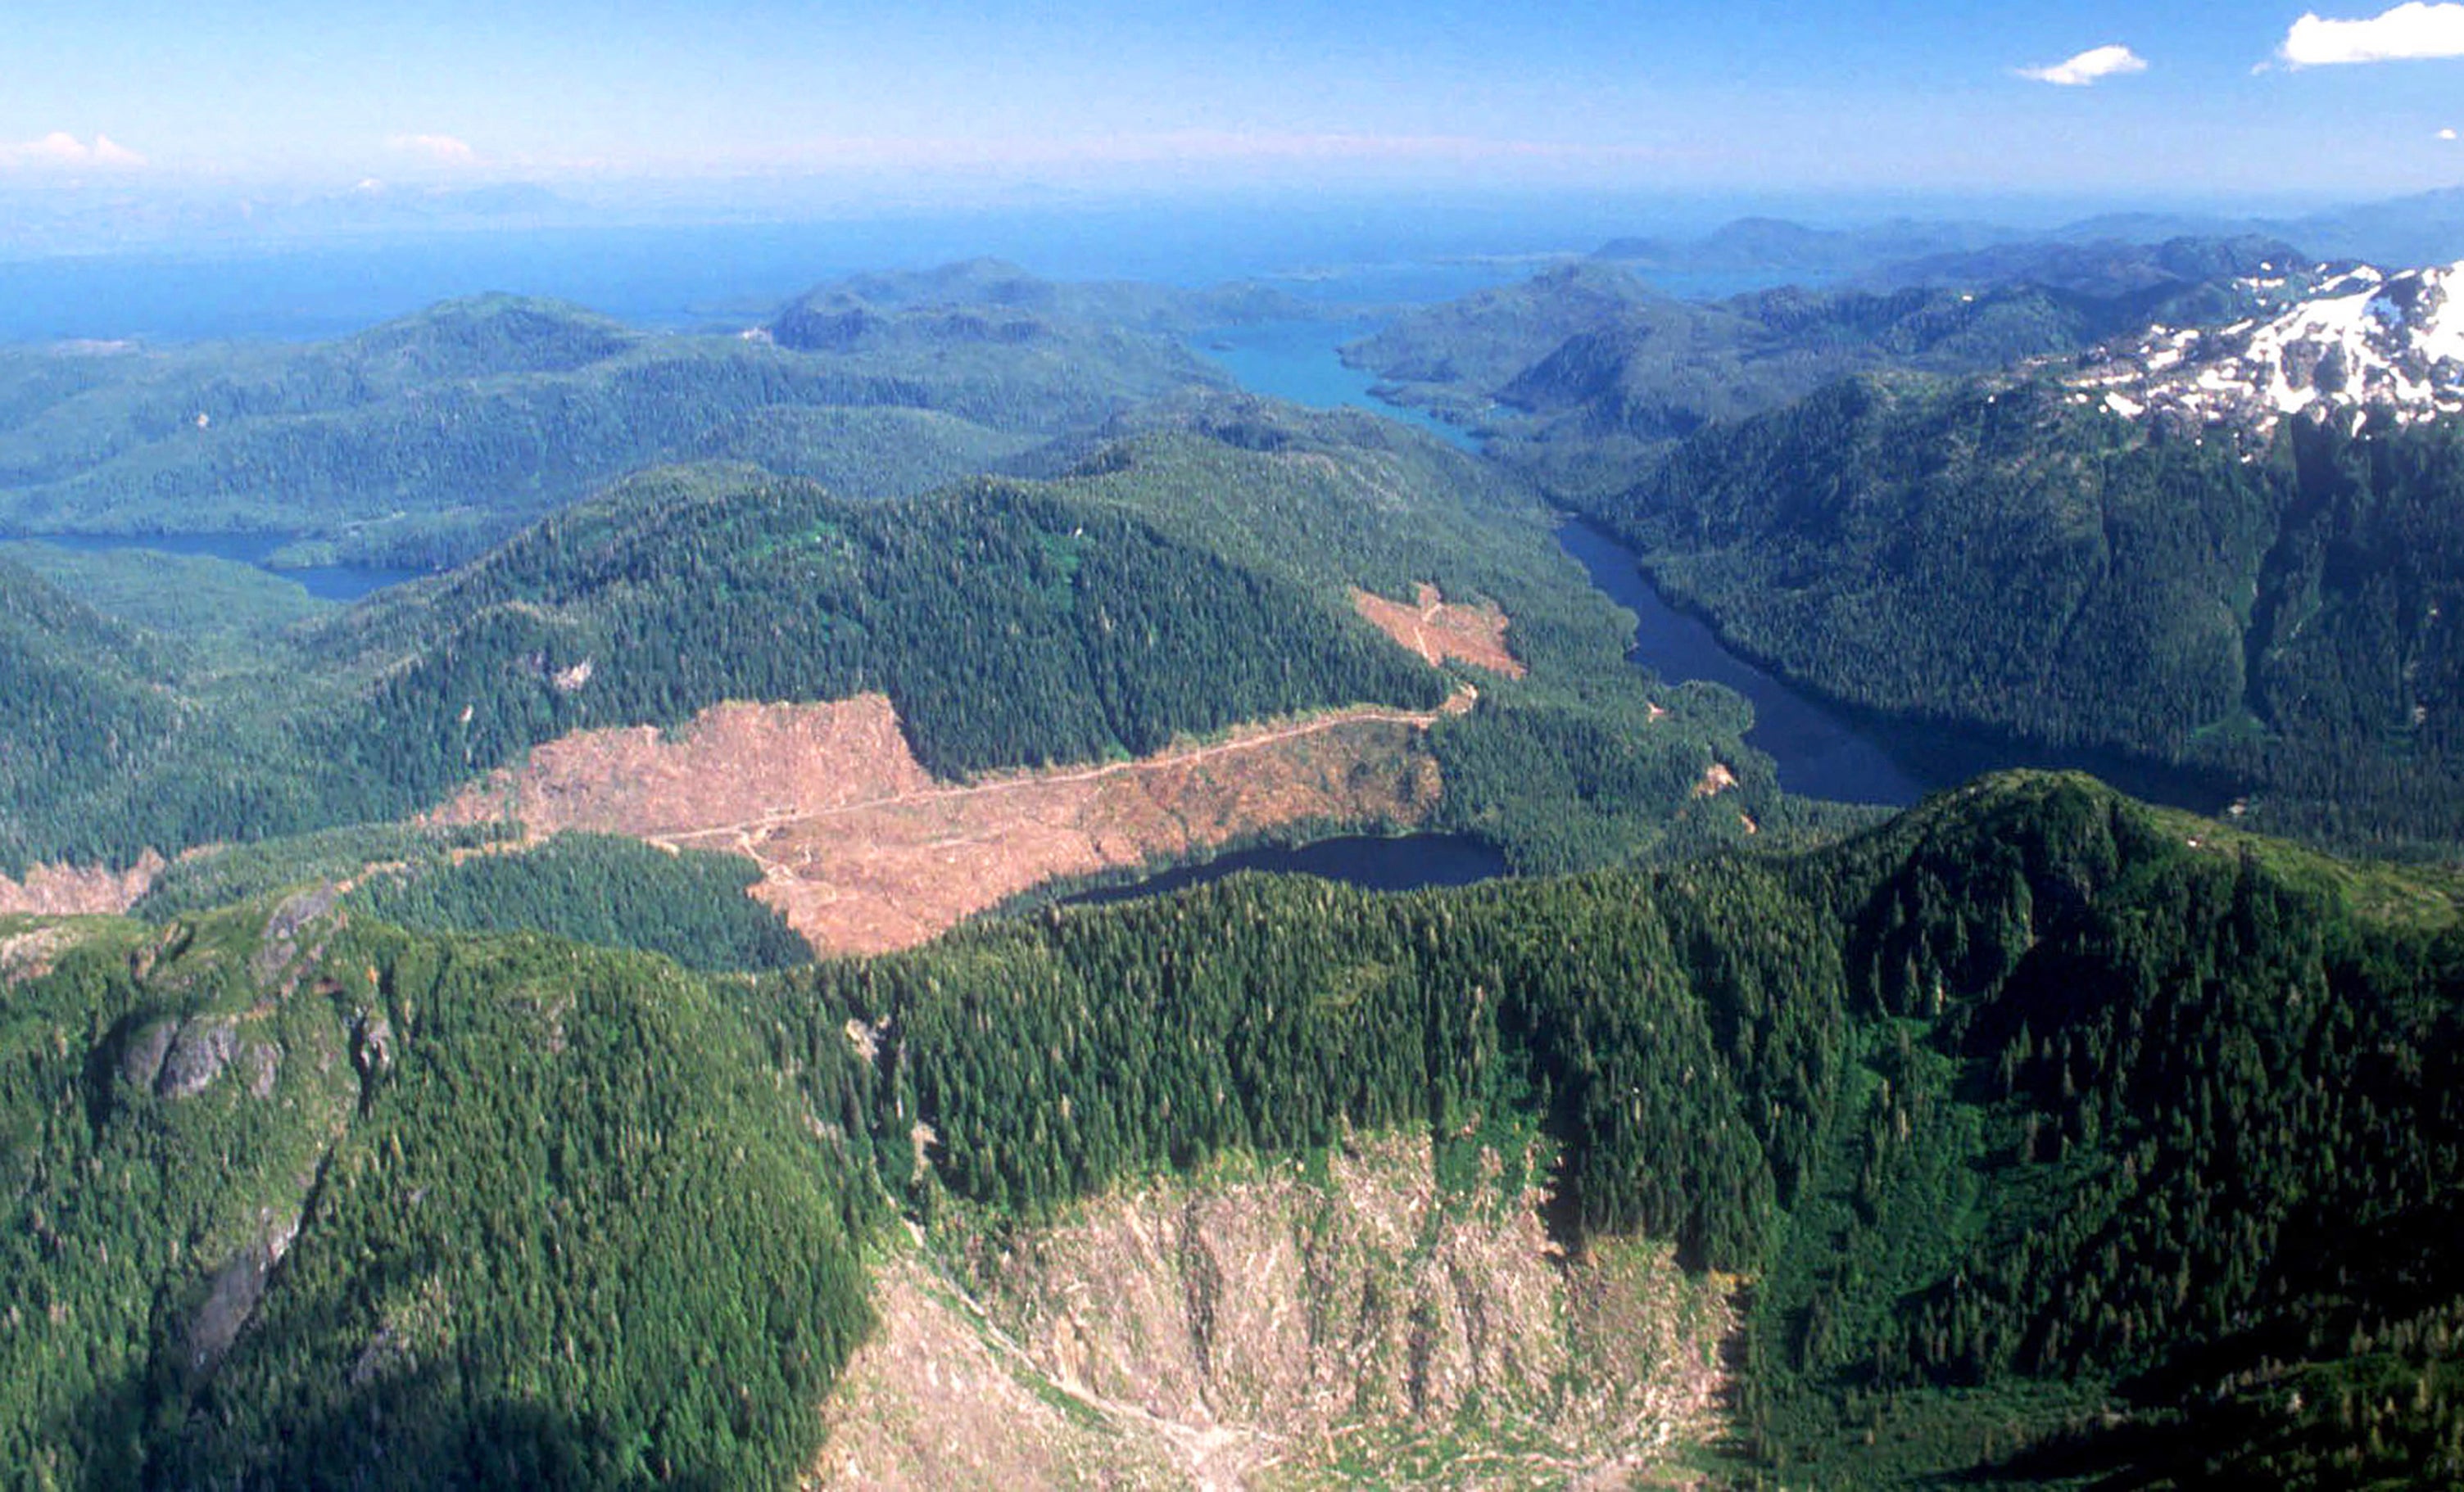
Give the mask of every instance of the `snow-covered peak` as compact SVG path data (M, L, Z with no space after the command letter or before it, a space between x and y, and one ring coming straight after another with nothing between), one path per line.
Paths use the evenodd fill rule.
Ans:
M2106 349L2096 365L2074 380L2074 386L2102 393L2106 406L2126 417L2176 417L2234 425L2264 438L2284 416L2306 412L2318 417L2383 406L2404 422L2464 409L2464 261L2454 265L2387 274L2366 265L2337 273L2320 265L2305 293L2273 314L2213 329L2155 328ZM2282 280L2243 282L2253 292L2279 291Z

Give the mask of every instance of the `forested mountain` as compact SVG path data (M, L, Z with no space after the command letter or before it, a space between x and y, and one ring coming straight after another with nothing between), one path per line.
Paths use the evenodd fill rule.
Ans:
M1181 335L1254 320L1309 318L1319 309L1283 290L1257 282L1235 282L1204 289L1186 289L1147 281L1055 281L1001 259L980 256L922 271L865 273L818 285L781 310L770 327L781 342L832 341L857 331L883 333L882 318L901 311L936 310L943 313L992 310ZM979 317L968 325L980 334L1000 337L1018 320ZM862 313L850 326L832 327L851 311Z
M1985 726L2035 741L2115 746L2162 759L2207 765L2251 788L2258 823L2357 845L2450 845L2464 837L2455 620L2464 602L2464 562L2453 538L2464 519L2464 427L2450 419L2403 428L2285 421L2264 454L2247 459L2235 443L2123 420L2057 384L2002 380L1959 384L1868 379L1838 384L1789 408L1701 432L1596 511L1636 543L1667 594L1711 618L1735 645L1836 697L1897 714Z
M332 915L327 892L152 927L124 923L0 927L0 1086L8 1222L0 1247L0 1462L32 1486L776 1486L817 1437L817 1406L869 1320L854 1227L866 1203L837 1148L817 1139L768 1074L729 999L669 963L544 941L415 938Z
M1629 236L1614 239L1595 252L1593 258L1623 265L1646 276L1666 273L1685 276L1762 276L1814 282L1872 270L1877 265L1974 250L2023 236L2018 230L1983 223L1900 218L1848 228L1818 228L1771 216L1739 218L1694 238Z
M1492 452L1530 472L1554 491L1577 496L1620 485L1657 447L1715 421L1739 418L1785 404L1848 373L1892 368L1951 374L1997 370L2024 358L2079 349L2156 322L2228 321L2297 292L2299 276L2272 273L2263 288L2251 278L2287 267L2288 247L2268 239L2176 240L2153 247L2123 244L2012 246L1880 273L1870 288L1776 289L1707 302L1659 295L1631 274L1597 262L1552 270L1526 282L1410 313L1346 350L1347 360L1375 372L1395 396L1468 425L1490 440Z
M788 1484L812 1459L818 1405L865 1320L850 1250L896 1211L1025 1246L1071 1199L1229 1152L1309 1161L1384 1130L1433 1136L1441 1174L1470 1177L1533 1140L1565 1244L1579 1253L1631 1233L1675 1240L1685 1265L1749 1281L1728 1447L1693 1450L1698 1475L1825 1485L2444 1481L2461 1473L2452 1248L2464 1127L2464 946L2452 877L2337 863L2128 802L2080 778L2009 777L1942 799L1835 849L1391 897L1249 877L1159 902L1041 913L891 957L711 984L656 962L540 940L407 937L306 894L148 929L115 921L10 930L6 1072L15 1289L0 1440L55 1484Z
M486 296L448 303L339 341L305 345L21 347L0 350L0 529L113 533L249 531L308 536L354 554L427 563L461 560L521 524L626 472L667 460L749 459L781 474L813 476L856 498L912 494L981 471L1170 389L1215 382L1216 376L1170 339L1056 309L1004 308L997 320L936 303L847 303L862 334L799 336L809 308L781 317L780 338L643 333L564 303Z
M549 738L590 727L679 723L721 700L818 701L886 692L918 761L941 777L1145 753L1183 736L1307 710L1366 703L1431 711L1455 686L1358 618L1354 587L1403 598L1420 581L1503 605L1528 677L1481 680L1482 706L1432 734L1448 782L1444 822L1489 837L1532 869L1594 864L1658 842L1734 839L1749 823L1791 828L1766 762L1735 742L1745 714L1720 691L1655 689L1621 661L1630 622L1588 589L1551 540L1545 514L1519 485L1435 440L1362 415L1313 415L1258 401L1228 399L1140 415L1090 449L1073 473L1048 482L986 479L896 503L858 503L741 468L651 472L550 516L470 565L286 634L241 667L174 638L124 629L120 653L83 639L114 625L34 581L16 652L28 696L70 702L0 722L0 874L35 861L126 864L139 854L402 817ZM1743 784L1731 813L1681 813L1715 759ZM70 725L86 735L73 772L39 765L62 757ZM89 704L72 695L78 676L99 691ZM46 673L46 658L89 660Z
M881 689L897 702L920 759L947 774L1151 749L1171 736L1312 706L1371 701L1431 708L1445 684L1361 624L1287 586L1178 543L1131 517L1022 486L982 485L889 507L832 499L807 483L725 471L648 475L547 520L464 570L362 608L292 641L298 677L206 680L179 713L192 717L80 763L93 790L10 755L11 824L22 856L58 859L287 832L409 812L531 744L589 725L675 722L722 699L819 700ZM46 649L24 652L32 679L58 644L46 632Z
M1562 1152L1556 1195L1575 1237L1637 1230L1678 1240L1683 1259L1754 1281L1737 1429L1745 1463L1793 1484L1871 1485L1959 1475L2012 1484L2089 1473L2318 1484L2461 1471L2453 1326L2462 1285L2447 1256L2464 1120L2448 1077L2459 1056L2457 909L2451 881L2347 868L2126 802L2079 778L2009 778L1933 802L1868 839L1793 862L1725 860L1680 869L1394 899L1251 880L1111 914L987 930L913 955L786 976L773 1008L780 1049L853 1133L870 1124L883 1176L909 1174L912 1115L933 1127L932 1170L906 1189L911 1208L961 1200L1033 1218L1068 1196L1226 1149L1285 1154L1340 1143L1347 1127L1426 1126L1458 1145L1512 1112L1535 1113ZM870 1025L875 1061L831 1070L848 1020Z

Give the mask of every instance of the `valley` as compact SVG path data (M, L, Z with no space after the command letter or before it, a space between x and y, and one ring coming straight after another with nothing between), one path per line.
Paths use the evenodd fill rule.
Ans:
M2338 269L2249 284L2286 246L2258 234L2060 242L1906 225L1838 236L1752 220L1691 244L1632 239L1449 303L1305 314L1286 286L1045 281L999 259L829 279L722 334L635 327L549 300L468 298L317 344L0 351L0 515L100 537L0 556L0 1460L50 1485L2000 1487L2433 1484L2464 1473L2455 1226L2464 1143L2464 918L2449 693L2457 425L2433 397L2402 421L2336 382L2305 296L2352 292ZM2305 357L2314 403L2243 441L2183 402L2133 419L2158 318L2236 340L2203 367ZM2375 313L2337 345L2432 388L2449 367ZM1784 262L1822 283L1681 302L1651 273L1761 280ZM298 565L415 578L330 601L280 579Z

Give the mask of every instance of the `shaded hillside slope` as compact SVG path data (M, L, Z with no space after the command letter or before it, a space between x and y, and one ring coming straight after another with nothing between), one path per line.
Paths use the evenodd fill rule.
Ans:
M2252 787L2257 823L2346 844L2451 844L2464 838L2464 717L2454 628L2464 609L2464 560L2453 538L2464 517L2464 428L2452 420L2354 432L2289 420L2264 455L2243 460L2233 442L2128 422L2044 384L1866 381L1840 384L1790 408L1704 432L1595 511L1633 542L1669 596L1705 613L1732 644L1834 697L1903 715L1978 725L2037 741L2115 746L2157 758L2209 766Z
M1581 1455L1678 1454L1715 1480L1836 1485L2283 1484L2453 1480L2464 1418L2453 1237L2464 1152L2464 932L2453 876L2340 863L2124 801L2082 778L2018 775L1945 796L1836 849L1397 896L1251 876L1148 904L1044 912L894 956L722 982L540 939L407 938L310 895L173 923L10 924L0 956L15 1019L6 1031L16 1325L0 1337L0 1439L63 1485L217 1477L242 1484L782 1484L815 1458L821 1403L863 1321L844 1244L900 1209L936 1243L890 1285L979 1291L1038 1351L1034 1394L1083 1423L1121 1413L1120 1383L1154 1381L1139 1425L1367 1437L1358 1464L1448 1475L1558 1453L1517 1433L1517 1403L1630 1404ZM1662 1240L1708 1299L1749 1282L1728 1442L1663 1447L1654 1390L1704 1350L1642 1295L1594 1294L1593 1386L1516 1366L1560 1348L1512 1296L1517 1212L1536 1187L1579 1278ZM1407 1325L1363 1295L1355 1316L1287 1270L1306 1331L1206 1284L1209 1250L1269 1249L1292 1226L1324 1244L1319 1280L1372 1279L1429 1306ZM1125 1247L1147 1227L1185 1227L1177 1263L1109 1273L1117 1300L1070 1292L1073 1256ZM832 1416L841 1446L906 1436L900 1393L879 1380ZM1376 1364L1428 1349L1427 1401ZM1443 1302L1485 1302L1507 1337L1467 1334ZM1435 1297L1415 1283L1430 1265L1483 1271ZM1219 1302L1186 1348L1190 1318L1148 1297ZM1421 1242L1362 1229L1390 1214L1422 1218ZM1165 1174L1190 1176L1187 1203L1151 1200ZM1290 1389L1337 1369L1358 1395Z

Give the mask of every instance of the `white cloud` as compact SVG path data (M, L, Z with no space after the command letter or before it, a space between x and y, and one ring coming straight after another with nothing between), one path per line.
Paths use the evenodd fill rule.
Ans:
M476 164L477 154L468 143L452 136L440 134L396 134L388 137L385 143L388 149L400 153L421 157L434 164L456 165Z
M55 131L35 141L0 145L0 165L16 165L39 168L67 169L93 167L122 169L141 167L146 164L144 157L98 133L89 144L65 132Z
M2086 86L2105 77L2145 72L2149 65L2125 45L2108 44L2082 52L2061 62L2042 67L2019 69L2019 77L2060 86Z
M2452 127L2439 129L2436 139L2446 142L2455 142L2458 138L2457 131Z
M2404 59L2464 56L2464 4L2408 1L2368 19L2332 20L2308 12L2293 23L2278 55L2294 68Z

